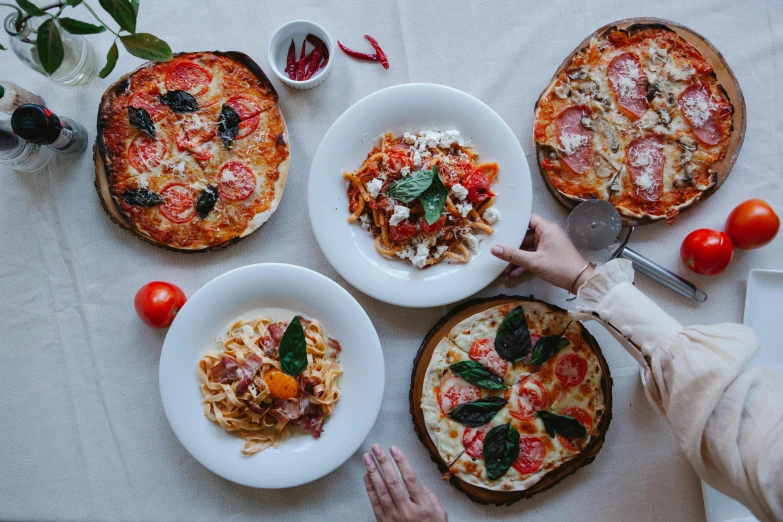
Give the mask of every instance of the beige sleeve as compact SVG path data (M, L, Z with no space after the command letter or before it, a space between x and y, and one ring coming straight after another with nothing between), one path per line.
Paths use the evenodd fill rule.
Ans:
M645 370L647 398L667 418L685 455L703 480L716 489L742 502L762 521L783 520L783 375L768 368L744 369L757 349L758 342L751 328L737 324L684 327L633 286L633 269L629 261L614 260L601 267L579 290L574 315L579 320L599 320Z

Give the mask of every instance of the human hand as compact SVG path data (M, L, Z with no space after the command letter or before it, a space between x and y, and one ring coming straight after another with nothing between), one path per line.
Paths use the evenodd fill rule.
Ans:
M520 249L499 245L492 246L491 253L497 257L510 263L504 273L513 278L519 278L526 270L546 281L563 289L576 291L593 273L592 267L584 268L587 263L561 228L557 225L535 214L532 214L528 231Z
M381 445L376 443L371 447L375 458L369 453L363 454L363 461L367 470L364 478L367 494L377 521L382 522L446 522L448 518L447 513L433 492L421 484L415 472L401 450L396 446L390 446L390 452L399 470L399 474Z

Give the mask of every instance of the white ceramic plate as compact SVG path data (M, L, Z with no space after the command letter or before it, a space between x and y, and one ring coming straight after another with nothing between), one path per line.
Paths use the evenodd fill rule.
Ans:
M192 456L211 471L236 483L259 488L283 488L303 484L319 478L334 470L355 453L371 429L379 412L384 386L384 365L380 342L369 317L349 293L325 276L301 267L282 264L257 264L235 269L212 280L194 294L178 314L166 337L161 354L159 373L161 398L167 418L176 436ZM282 441L278 449L270 448L252 456L242 456L241 451L244 441L227 433L204 416L197 367L199 359L213 347L215 339L222 338L233 320L257 309L270 307L289 309L319 320L329 334L340 342L343 348L339 359L344 371L341 382L341 397L320 438L316 439L304 433Z
M759 350L749 363L748 367L767 366L783 372L783 353L779 348L779 341L783 335L783 324L780 320L779 304L783 298L783 271L771 270L751 269L748 276L744 315L744 324L754 329L760 344ZM757 520L750 511L737 501L702 483L707 522L748 522Z
M308 202L313 231L320 246L332 266L350 283L363 292L384 302L406 307L431 307L451 303L467 297L482 289L499 276L506 264L490 254L489 247L495 243L519 246L529 225L532 201L530 173L524 153L511 129L491 108L472 96L449 87L430 84L405 84L378 91L357 102L338 118L325 135L315 154L310 172ZM498 180L491 188L497 195L496 205L501 214L493 235L482 243L480 252L464 265L443 262L423 270L414 267L408 260L390 259L380 255L374 247L372 237L357 224L348 224L347 182L343 178L343 172L357 170L369 154L377 137L388 131L400 136L404 131L444 130L457 129L479 155L480 161L496 161L500 167Z

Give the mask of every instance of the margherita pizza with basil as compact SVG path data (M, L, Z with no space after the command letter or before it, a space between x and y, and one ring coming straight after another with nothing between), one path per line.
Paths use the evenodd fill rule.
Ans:
M421 406L428 433L451 475L471 485L498 491L537 491L549 487L593 458L600 447L610 419L611 385L606 364L595 341L581 323L571 320L566 311L538 301L521 299L487 309L458 323L435 348L424 378Z
M115 220L141 237L158 245L185 251L196 251L225 246L251 233L265 222L276 209L282 196L289 165L289 145L285 122L277 104L277 94L260 68L243 53L180 53L169 63L149 63L118 81L103 96L98 117L97 164L97 187L107 210Z
M609 200L626 219L647 222L662 219L670 221L680 212L700 199L704 193L716 185L719 176L712 169L713 164L725 157L733 127L733 107L725 90L719 83L711 65L696 48L664 25L632 25L626 29L610 28L596 35L563 66L538 100L535 112L534 138L539 152L539 165L551 189L573 202L589 199Z

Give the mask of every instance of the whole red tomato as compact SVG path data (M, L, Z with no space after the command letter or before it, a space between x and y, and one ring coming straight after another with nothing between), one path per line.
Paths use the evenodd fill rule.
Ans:
M709 229L699 229L690 233L683 241L680 251L681 258L692 271L702 275L716 275L722 273L728 266L733 256L733 245L731 239L726 233Z
M729 215L725 227L726 233L730 236L735 247L746 250L759 248L771 242L778 233L780 226L780 219L768 203L760 199L750 199L737 206Z
M135 309L140 319L147 325L154 328L164 328L170 326L175 317L186 301L186 297L183 291L175 285L166 282L154 281L141 287L137 293L134 300Z

